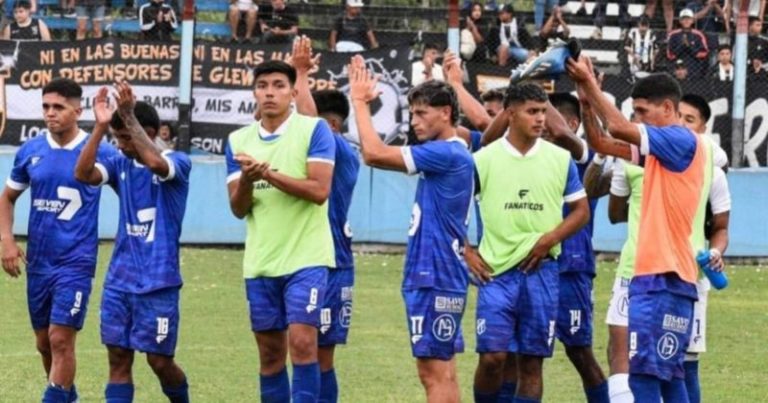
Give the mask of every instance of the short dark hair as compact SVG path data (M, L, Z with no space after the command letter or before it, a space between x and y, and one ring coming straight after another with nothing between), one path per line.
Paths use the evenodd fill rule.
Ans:
M451 107L451 124L456 125L459 120L459 107L457 94L453 88L445 82L436 80L428 80L413 88L408 94L408 104L425 104L432 107L442 107L447 106Z
M32 8L32 6L30 2L26 0L20 0L15 3L13 8L14 10L17 8L23 8L29 10L33 9Z
M72 98L81 99L83 91L81 86L73 80L66 78L55 78L43 87L42 92L43 95L50 93L54 93L62 96L68 99Z
M442 46L440 44L433 42L428 42L427 44L426 42L423 48L423 51L430 50L430 49L435 50L439 52L442 50Z
M575 117L580 123L581 119L580 101L575 96L570 93L564 92L560 92L556 93L549 94L549 102L563 115L567 115L570 117Z
M504 107L506 108L513 104L527 102L525 101L547 102L548 98L546 93L541 86L533 83L525 83L521 84L510 84L506 90L504 98Z
M134 114L140 125L144 128L152 128L156 131L160 128L160 118L155 108L148 103L139 100L134 107ZM110 127L115 130L121 130L126 127L124 122L120 116L116 111L112 116L110 123Z
M343 122L348 118L350 109L348 99L340 90L326 90L316 91L311 94L313 98L317 109L318 115L330 114L334 114L341 118Z
M647 15L644 14L638 19L637 24L640 25L645 25L649 26L650 24L650 20Z
M701 116L705 122L709 121L711 114L711 110L708 103L705 98L696 94L686 94L681 97L681 102L685 103L693 107L698 110Z
M262 75L277 73L286 75L292 87L296 82L296 78L297 74L295 68L287 63L279 60L269 60L260 64L253 70L254 82Z
M504 99L504 94L502 90L498 89L491 89L484 92L480 95L481 102L499 102L503 103Z
M720 44L717 49L717 53L718 53L723 50L727 50L726 49L730 51L732 50L732 47L728 44Z
M512 15L514 15L515 11L513 5L511 4L506 4L499 8L499 13L508 13Z
M162 127L163 126L167 126L169 129L169 136L172 140L176 138L178 134L177 135L178 130L177 125L169 121L164 121L159 124L158 129Z
M655 103L661 102L668 99L672 101L676 108L681 98L682 92L678 81L667 73L654 73L637 81L633 88L631 96L635 99L646 99Z
M758 17L754 16L750 16L748 20L748 24L750 25L754 23L755 22L760 21L762 20Z

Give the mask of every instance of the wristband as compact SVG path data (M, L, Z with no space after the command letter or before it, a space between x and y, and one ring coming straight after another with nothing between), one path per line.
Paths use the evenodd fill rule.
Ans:
M600 154L595 154L595 155L593 158L592 163L596 164L597 165L601 165L605 162L605 158Z

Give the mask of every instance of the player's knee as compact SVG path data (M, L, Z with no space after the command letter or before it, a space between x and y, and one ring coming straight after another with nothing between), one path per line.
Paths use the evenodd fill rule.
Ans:
M70 353L74 351L74 338L72 334L68 331L64 329L57 329L49 332L48 341L49 339L50 350L52 354L63 354Z
M291 350L291 354L294 360L301 360L316 359L317 355L317 337L309 332L301 332L297 334L289 334L289 345Z
M566 354L571 362L575 365L580 367L586 365L590 364L592 355L591 348L587 346L566 346L565 348Z
M49 339L46 337L38 337L36 341L36 348L39 353L44 357L50 357L51 355L51 347Z
M479 369L487 374L502 374L504 370L506 359L506 354L498 354L491 353L487 354L481 354L479 360Z
M169 371L175 365L172 357L163 356L154 354L147 354L147 361L149 365L156 374L163 374Z
M447 384L454 383L457 381L455 370L451 365L428 365L418 365L418 374L423 386L428 389L430 388L443 386Z
M525 358L520 358L518 361L518 374L519 378L525 382L529 382L532 380L540 379L542 375L542 369L543 359L540 357L527 357Z

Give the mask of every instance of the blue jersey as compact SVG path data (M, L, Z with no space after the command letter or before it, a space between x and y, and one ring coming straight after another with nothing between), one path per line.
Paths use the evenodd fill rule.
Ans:
M350 268L354 266L354 261L351 246L352 234L347 217L355 185L357 181L360 164L358 154L340 134L333 134L336 145L336 152L329 206L329 218L335 249L336 268Z
M558 261L561 273L568 272L583 272L588 273L594 276L596 264L592 242L594 217L594 213L597 203L597 197L588 199L590 211L590 218L587 224L570 237L564 240L561 245L562 251L558 258ZM582 183L585 173L594 153L590 151L590 156L585 163L576 163L579 179ZM567 204L563 205L563 216L566 217L570 212Z
M120 202L119 224L113 253L104 287L128 293L143 294L169 287L180 286L182 282L179 266L179 241L189 188L190 159L185 153L166 151L162 153L170 168L167 178L161 178L139 163L121 154L99 162L96 167L101 171L104 183L108 183L116 189Z
M76 138L63 147L56 143L47 132L28 141L17 151L7 186L18 191L31 187L31 202L28 226L27 269L28 273L47 274L55 270L69 270L88 273L92 277L95 271L98 243L98 211L101 189L77 181L74 176L76 162L87 140L88 134L81 130ZM98 158L107 158L116 153L113 147L105 143L98 148Z
M420 173L412 215L405 263L403 289L408 290L429 287L443 291L465 292L468 285L468 271L463 256L463 248L467 233L469 211L473 195L474 163L465 143L457 138L447 141L431 141L418 146L403 147L403 157L409 173Z

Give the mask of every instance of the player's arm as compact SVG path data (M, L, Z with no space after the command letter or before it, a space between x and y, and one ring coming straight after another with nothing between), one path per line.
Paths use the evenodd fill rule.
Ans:
M588 150L583 141L575 135L560 112L548 101L546 113L545 126L549 134L552 138L552 142L560 147L569 151L573 159L580 163L585 163L589 155Z
M629 197L631 193L631 189L626 177L624 163L620 160L616 160L612 174L609 199L608 210L609 221L613 224L627 222L629 211Z
M490 125L492 120L482 105L463 85L463 71L460 58L451 52L447 50L444 55L443 68L444 77L446 81L456 92L460 108L472 125L480 131L484 130Z
M309 83L309 75L311 70L316 67L320 56L318 53L313 59L311 41L307 36L302 36L294 40L291 59L291 63L296 70L297 74L295 88L297 90L296 101L296 108L299 113L309 116L317 116L318 112L311 93Z
M729 216L731 205L731 200L729 188L725 174L721 169L716 167L714 170L712 185L710 190L709 199L713 214L710 240L711 264L716 269L722 270L725 266L722 258L727 248L729 240L728 228L729 224Z
M564 191L564 200L569 208L569 213L558 226L551 231L542 235L524 260L520 263L519 267L525 272L536 269L542 260L549 256L550 250L556 245L575 233L590 221L590 211L587 196L579 179L578 172L575 163L571 160L569 163L568 174Z
M3 28L2 35L2 39L5 40L10 40L10 23Z
M264 180L284 192L299 198L321 205L327 200L330 193L334 164L333 163L308 161L306 165L307 169L307 179L302 179L294 178L274 170L267 170L264 176Z
M45 22L43 20L39 20L39 25L40 31L41 41L51 41L51 36L49 28Z
M357 55L352 58L348 68L350 80L350 95L352 106L355 112L355 118L359 135L362 154L365 163L370 166L385 169L407 172L408 170L400 147L386 145L375 131L372 120L369 103L379 95L376 89L377 79L366 69L364 60L361 56Z
M594 75L594 70L588 57L581 55L578 61L569 58L567 67L570 78L577 84L584 95L589 101L599 117L606 125L611 136L622 141L639 146L641 142L641 134L639 128L624 117L621 112L617 109L614 103L603 95L601 88ZM596 151L609 155L622 156L596 150Z
M595 110L593 109L592 103L585 93L582 97L582 90L579 86L580 101L582 113L582 121L588 144L595 152L605 155L612 155L627 160L632 160L632 152L631 145L625 141L619 140L608 136L603 129L600 121Z
M84 183L95 186L104 183L104 174L96 165L96 161L99 147L104 135L108 131L109 123L113 113L108 104L108 88L102 87L98 92L94 100L94 114L96 119L96 123L93 130L76 163L74 175L77 180Z
M2 248L2 266L5 272L12 277L18 277L21 273L19 259L26 264L26 258L23 250L21 250L15 242L12 230L14 219L14 211L15 203L18 198L23 192L25 188L7 184L0 196L0 240Z
M256 162L253 158L246 154L233 152L230 139L228 139L225 148L225 159L228 176L226 180L229 198L230 208L234 216L241 219L250 213L253 205L253 183L262 180L266 172L269 168L269 164Z
M117 112L131 135L131 141L139 157L139 161L155 174L162 178L167 178L172 172L169 161L164 158L160 150L157 146L149 137L137 119L134 113L134 109L136 101L130 85L125 81L120 81L115 86L116 92L115 97L117 104Z
M484 146L490 144L503 136L509 125L509 109L504 109L494 117L490 125L484 130L481 140L481 145Z
M612 177L612 170L609 169L604 172L603 167L604 161L604 157L599 154L596 154L588 165L583 178L583 184L588 197L591 198L599 198L609 194Z

